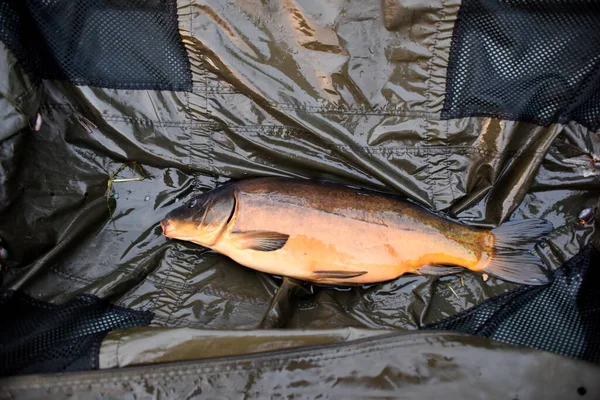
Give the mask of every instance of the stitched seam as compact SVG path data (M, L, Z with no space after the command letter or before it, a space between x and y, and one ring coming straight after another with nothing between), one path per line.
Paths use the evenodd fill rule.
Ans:
M263 300L257 300L252 298L241 296L232 295L227 292L220 291L216 291L213 289L205 289L201 292L217 297L224 298L227 300L244 302L245 303L258 304L256 305L268 304L269 300L261 301ZM197 292L201 290L196 290L191 292Z
M215 86L210 85L207 83L204 89L206 93L210 93L222 95L237 95L242 94L240 91L221 84L221 82L218 82L219 84Z
M197 127L199 128L207 126L220 126L212 121L201 122L195 121L163 121L147 119L121 116L113 115L104 115L102 119L106 121L117 122L133 122L145 125L161 126L168 127L178 127L182 126L187 127Z
M192 161L191 147L193 134L192 130L195 128L199 128L201 126L194 126L190 125L189 138L190 145L188 149L187 162L186 162L188 169L192 169L191 165ZM193 37L193 19L191 15L193 7L193 0L189 0L188 3L189 11L188 9L189 21L189 33L190 37ZM187 114L191 114L190 102L188 103ZM194 81L193 76L191 81ZM194 85L194 82L191 83ZM195 89L194 92L195 94Z
M173 313L177 310L181 308L181 304L183 292L178 290L177 294L177 298L174 305L170 309L169 313L166 319L166 324L169 324L173 317Z
M181 33L178 29L181 42L189 62L190 80L191 80L192 90L193 91L194 82L192 62L190 56L190 52L187 47L183 42L183 37L182 39ZM186 92L186 120L189 116L190 104L190 99L189 92ZM192 19L189 13L191 12L191 0L190 0L188 6L189 7L187 16L185 17L189 18L190 26L189 34L191 35ZM176 10L175 12L177 15L177 20L179 21L180 16L177 10L177 3L175 0L175 6Z
M346 305L332 301L320 301L314 300L312 301L305 301L301 303L297 304L296 308L299 310L304 311L315 308L321 306L333 306L338 307L342 309L347 312L351 312L355 308L349 305Z
M102 120L114 122L122 122L137 123L145 125L173 127L187 126L190 127L200 127L198 128L209 126L220 127L223 125L212 121L163 121L144 118L139 118L110 114L103 114L101 117ZM80 107L69 104L51 103L46 103L40 107L40 109L47 110L58 110L75 111L83 114L84 110Z
M440 26L445 16L445 4L446 0L442 0L440 15L439 20L435 23L436 31L431 48L431 57L428 63L428 77L426 82L427 92L427 101L428 107L432 107L431 103L432 101L432 93L433 89L432 85L434 61L436 58L436 50L438 45L441 32ZM432 163L428 161L427 168L428 173L425 182L427 182L427 191L431 201L435 202L436 195L433 188L432 169ZM425 139L427 143L431 143L431 124L429 119L425 119L423 122L423 129L426 135Z
M58 268L54 266L50 268L49 267L49 271L65 279L73 281L76 281L80 283L89 284L93 284L93 281L86 278L79 277L68 273L57 269Z
M146 281L156 284L159 291L162 289L170 289L176 291L181 291L188 294L197 293L202 293L216 297L225 300L256 304L264 304L268 303L268 300L263 301L248 297L240 296L224 291L215 290L211 288L204 288L199 285L197 286L189 286L182 284L171 285L162 280L160 281L147 279Z
M104 333L99 333L95 339L94 337L94 340L92 348L92 354L90 362L91 363L90 368L91 369L95 369L99 368L99 356L101 345L108 332L102 332Z
M551 124L560 122L546 122L526 115L503 113L479 111L466 109L462 109L455 111L442 111L441 115L432 113L431 115L410 113L402 113L390 114L397 116L424 118L443 121L453 119L475 117L489 117L504 120L516 121L533 123L542 126L548 126ZM121 115L103 114L102 118L107 121L136 123L148 125L171 127L187 126L194 128L210 127L219 129L227 126L213 121L158 121L142 118L127 117ZM65 110L83 112L81 107L68 104L50 103L46 103L38 109L43 110L61 109ZM569 120L578 123L581 127L593 133L599 134L600 132L592 127L588 127L575 119ZM428 101L430 101L431 89L428 85ZM369 115L365 113L356 113L359 115ZM373 114L376 115L386 115L384 114ZM292 129L300 130L297 127ZM427 80L429 86L430 80ZM238 129L243 126L237 126Z
M514 157L517 155L544 155L548 152L537 150L522 150L524 151L514 150L501 152L501 151L476 148L468 146L406 146L375 147L348 145L332 145L327 147L332 149L339 148L350 148L367 151L372 154L411 154L418 155L420 152L422 156L433 154L444 154L449 151L453 154L461 154L465 155L472 154L477 154L483 156L495 156L501 153L509 157ZM38 182L32 179L27 180L23 180L22 183ZM67 191L58 191L62 193L69 193L76 190L74 189Z
M436 50L438 45L441 32L441 24L445 17L445 4L446 0L442 0L442 7L439 20L435 23L436 29L436 34L432 48L432 55L429 66L429 77L427 81L428 93L428 97L427 95L429 105L431 108L432 85L433 69L434 61L436 57ZM450 174L448 169L449 167L448 161L449 155L449 149L446 149L445 154L444 163L449 186L451 190L451 202L453 202L455 198L452 188L452 184ZM432 188L433 183L432 174L430 171L429 176L430 188ZM449 126L446 120L446 141L448 137ZM434 198L437 196L434 193ZM429 163L431 169L431 162L430 164Z
M14 99L15 103L20 106L24 102L30 98L35 93L36 93L40 86L41 85L35 85L29 90L23 93Z
M166 323L169 324L169 322L173 317L173 313L177 310L181 309L181 303L183 298L183 294L187 292L183 290L177 290L175 291L177 294L177 298L174 305L170 309L170 311L166 320ZM187 272L185 280L189 279L189 275L191 271ZM165 284L167 283L166 281Z
M153 319L157 326L166 327L173 327L177 328L181 327L188 328L199 328L214 329L209 327L209 325L199 320L186 317L160 316L162 315L155 315Z
M171 273L174 268L174 264L173 265L172 263L167 271L165 278L163 278L162 283L163 284L157 284L157 288L159 293L164 292L165 285L164 287L163 285L165 281L169 278ZM146 309L154 307L160 296L159 295L155 295L155 296L149 299L145 304L140 306L141 309L146 310Z
M436 50L439 43L439 39L441 32L441 25L446 16L445 10L446 0L442 0L439 20L435 24L436 29L436 33L431 47L431 51L432 55L428 63L428 78L426 83L427 87L427 102L429 107L431 107L432 85L433 70L434 66L434 61L436 58ZM434 114L439 115L438 112Z
M158 372L139 374L136 378L143 379L164 378L168 375L181 377L200 374L223 374L222 367L228 365L235 364L242 369L255 369L263 366L267 366L273 368L277 367L291 359L298 359L314 361L321 361L336 360L353 356L357 356L371 352L375 352L398 348L405 348L406 344L390 343L375 345L368 343L357 343L353 349L343 354L328 356L322 355L323 350L317 350L313 353L309 353L305 355L300 355L288 354L272 359L266 360L244 360L240 362L224 361L218 362L211 366L193 366L170 369ZM130 381L131 377L124 377L113 376L109 377L98 377L58 381L53 384L55 389L63 390L72 388L87 387L91 384L114 384L115 382ZM426 337L421 339L412 341L413 344L419 344L427 343ZM27 388L42 388L42 385L28 383Z
M454 203L456 196L454 192L452 180L452 175L450 172L450 163L449 159L451 154L450 149L446 146L447 150L446 155L444 161L446 168L447 177L451 194L451 199L450 204ZM446 120L446 136L448 139L449 131L449 124Z
M120 347L122 339L122 335L123 334L119 333L116 350L116 357L117 367L121 367L121 364L119 355Z
M358 115L374 115L383 116L387 115L394 116L401 116L440 119L440 114L438 113L425 111L406 111L384 106L377 106L370 108L350 108L327 106L298 105L286 103L269 102L269 107L275 109L282 111L293 111L310 113L333 114Z

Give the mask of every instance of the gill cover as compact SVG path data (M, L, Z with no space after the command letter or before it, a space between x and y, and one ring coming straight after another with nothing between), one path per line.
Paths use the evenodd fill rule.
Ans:
M169 225L173 227L173 237L189 240L193 241L204 246L212 246L216 241L231 219L235 211L236 201L234 189L231 185L226 185L192 198L182 206L177 208L169 213L165 219Z

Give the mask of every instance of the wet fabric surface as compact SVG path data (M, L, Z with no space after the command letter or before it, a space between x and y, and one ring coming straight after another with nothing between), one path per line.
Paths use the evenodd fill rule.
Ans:
M306 349L289 350L257 355L236 357L71 374L60 378L56 375L17 377L8 381L0 381L0 396L15 399L38 398L77 398L103 399L140 398L191 399L199 397L211 398L272 397L310 399L320 396L324 398L390 398L513 399L534 400L540 398L562 400L566 399L597 398L600 392L599 367L585 365L580 362L550 353L544 353L492 343L482 338L473 338L455 334L422 333L408 335L396 334Z
M165 240L158 225L159 219L193 195L232 179L272 175L323 178L398 193L471 224L491 227L512 218L547 218L557 229L536 250L552 268L557 268L597 235L597 225L579 223L577 216L582 209L598 205L600 172L592 160L600 151L599 135L574 122L546 126L481 117L441 120L446 70L458 2L433 0L425 3L385 1L381 3L253 2L178 2L179 30L191 62L193 85L191 92L103 89L54 81L32 84L7 48L0 48L0 61L9 74L2 78L0 117L5 121L0 132L3 176L0 203L0 235L10 253L4 272L4 288L19 288L33 297L60 304L81 293L93 294L123 307L154 312L153 326L205 329L256 329L281 281L238 265L227 258L191 244ZM285 323L285 329L364 328L413 330L459 312L516 286L494 278L484 281L480 275L468 272L438 279L411 275L374 286L345 290L317 287L311 297L296 300ZM128 161L140 163L148 176L142 181L114 182L108 203L104 198L110 176ZM37 111L43 119L40 131L29 129ZM140 177L129 166L118 177Z
M389 331L383 330L344 328L329 330L267 330L263 329L251 330L212 330L185 328L167 328L155 327L153 328L125 329L112 332L107 335L98 354L99 368L103 369L164 362L204 359L229 356L238 356L250 354L257 354L284 349L320 346L332 343L349 342L363 338L387 334Z

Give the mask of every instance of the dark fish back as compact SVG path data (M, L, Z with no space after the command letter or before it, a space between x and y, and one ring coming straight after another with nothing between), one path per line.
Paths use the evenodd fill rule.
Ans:
M246 198L253 201L264 201L266 207L288 204L312 209L316 212L329 213L343 216L349 218L375 224L405 229L409 226L419 225L424 229L449 229L452 222L448 221L422 207L389 194L363 189L359 189L327 181L289 178L255 178L234 183L241 199Z

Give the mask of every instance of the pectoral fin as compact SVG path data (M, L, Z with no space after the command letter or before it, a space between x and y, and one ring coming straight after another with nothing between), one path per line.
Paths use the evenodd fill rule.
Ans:
M430 265L426 265L414 271L415 274L435 276L442 276L456 274L465 271L465 268L453 266Z
M367 271L348 271L338 270L336 271L329 270L325 271L313 271L313 277L317 279L348 279L356 277L363 275L367 273Z
M249 249L259 251L274 251L283 247L286 243L289 237L289 235L277 232L265 231L253 231L243 232L237 231L231 233L236 243L241 249Z

